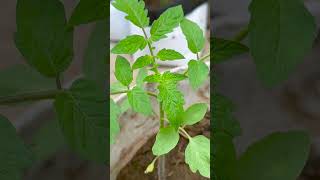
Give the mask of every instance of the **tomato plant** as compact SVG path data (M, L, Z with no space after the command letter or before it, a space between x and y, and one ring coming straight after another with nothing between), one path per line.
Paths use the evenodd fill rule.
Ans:
M112 95L126 93L129 103L133 111L147 116L152 115L154 111L150 101L150 97L155 98L160 105L159 111L159 118L160 128L156 136L156 139L152 149L155 158L147 168L146 172L153 172L154 163L160 158L175 148L179 141L180 135L190 141L185 150L185 161L189 166L192 172L198 172L203 176L210 177L210 140L204 136L201 135L193 137L188 134L184 127L194 125L203 119L207 111L208 107L205 103L197 103L192 105L185 110L184 107L185 101L184 96L177 86L180 81L187 79L194 90L198 89L209 76L209 68L204 62L209 56L209 54L202 57L198 54L203 50L205 43L204 33L198 25L190 20L185 18L182 6L171 7L161 14L158 19L152 23L149 38L146 28L150 24L148 16L148 12L145 8L144 1L138 0L115 0L112 5L119 10L126 13L126 19L141 29L144 35L131 35L119 41L111 51L113 53L118 55L115 64L115 77L120 82L122 87L111 92ZM162 49L155 54L153 44L163 39L177 27L180 27L187 41L186 45L196 58L188 62L188 69L183 73L159 72L157 61L173 61L185 59L184 55L172 49ZM120 129L117 119L120 114L120 106L119 108L111 98L110 102L111 112L111 143ZM120 54L132 54L146 47L150 50L150 54L142 56L136 59L132 65ZM139 70L143 77L139 77L143 82L136 85L132 85L133 77L133 71ZM145 90L143 83L152 83L157 85L157 92L151 92Z

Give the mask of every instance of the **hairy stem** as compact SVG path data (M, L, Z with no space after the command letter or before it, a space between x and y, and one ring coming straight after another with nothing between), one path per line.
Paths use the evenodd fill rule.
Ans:
M57 94L64 92L61 90L48 90L46 91L32 92L19 94L10 96L2 97L0 97L0 105L7 105L29 101L43 100L48 99L54 99Z

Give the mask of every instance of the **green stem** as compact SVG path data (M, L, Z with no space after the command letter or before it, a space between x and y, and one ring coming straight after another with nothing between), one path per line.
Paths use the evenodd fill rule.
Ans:
M160 110L160 128L163 128L164 126L164 112L162 108L163 108L162 103L160 103L159 112Z
M147 91L147 94L156 98L157 98L157 95L151 92Z
M29 101L33 101L49 99L54 99L57 94L64 92L61 90L46 90L48 91L43 91L35 92L25 93L9 96L4 97L0 97L0 105L7 105L11 104L24 102Z
M185 139L189 139L183 132L179 130L179 134L183 136Z
M247 25L246 27L241 30L233 39L235 41L236 41L240 42L246 38L249 32L249 29Z
M148 47L151 55L153 59L153 63L154 61L153 65L154 69L156 72L157 73L159 73L159 71L155 63L155 58L151 43L150 42L148 37L144 28L142 28L142 29L145 39L147 42Z
M192 138L183 128L179 127L179 130L185 134L189 140Z
M158 166L158 180L164 180L166 179L165 162L165 156L163 155L159 157ZM146 33L144 28L142 28L142 30L144 34L150 53L153 59L153 68L156 74L159 74L159 71L156 62L156 57L154 55L153 51L152 46ZM160 127L164 127L164 122L163 117L164 119L164 113L162 109L162 105L160 102Z
M206 55L199 59L199 61L203 61L202 62L206 60L206 59L210 57L210 53Z
M129 89L130 90L119 91L110 93L110 95L115 95L120 94L127 93L131 90ZM154 93L149 91L145 92L149 95L154 97L157 98L157 95Z
M110 93L110 95L114 95L126 93L130 90L122 90L124 91L119 91Z

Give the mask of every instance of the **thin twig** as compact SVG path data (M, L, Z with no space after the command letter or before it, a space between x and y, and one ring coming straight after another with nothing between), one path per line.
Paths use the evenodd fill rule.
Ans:
M23 93L15 95L3 97L0 97L0 105L7 105L24 102L31 101L41 100L50 99L54 99L57 94L64 92L61 90L46 90L48 91L43 91L33 92Z

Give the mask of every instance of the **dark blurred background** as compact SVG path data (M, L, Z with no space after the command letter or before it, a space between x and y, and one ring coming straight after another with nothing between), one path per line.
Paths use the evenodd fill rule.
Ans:
M305 129L312 135L312 151L306 167L299 180L309 180L320 179L320 43L318 39L314 44L313 50L305 57L304 61L290 77L287 81L276 87L270 89L266 89L257 78L255 66L249 54L243 55L226 62L215 67L219 81L217 91L230 98L236 105L236 109L235 116L240 122L243 132L242 136L236 138L238 153L243 152L248 145L274 131L285 131L291 129ZM247 25L250 17L248 10L249 0L214 0L211 5L211 11L212 15L211 24L212 36L231 39L243 28ZM315 16L318 28L320 24L320 3L316 0L306 0L305 3L310 12Z
M13 123L20 135L31 149L35 152L36 160L33 167L25 172L23 178L25 180L89 180L93 179L98 180L104 180L108 177L106 167L89 162L81 160L78 156L68 149L61 134L56 121L51 101L41 101L43 102L21 104L13 106L0 106L0 114L4 115ZM26 67L20 64L25 64L24 59L15 46L13 36L16 30L16 21L15 17L16 11L16 0L2 0L0 7L0 88L1 94L5 93L9 94L15 92L9 87L21 86L26 93L30 90L38 90L55 87L54 80L45 78L38 78L40 75L28 68L26 71ZM83 56L91 30L94 24L76 26L74 37L74 58L72 64L63 77L63 82L66 87L80 74ZM62 0L65 6L68 19L73 9L79 0ZM31 70L34 77L26 77L25 74L30 74ZM37 80L40 84L34 84L32 80Z

